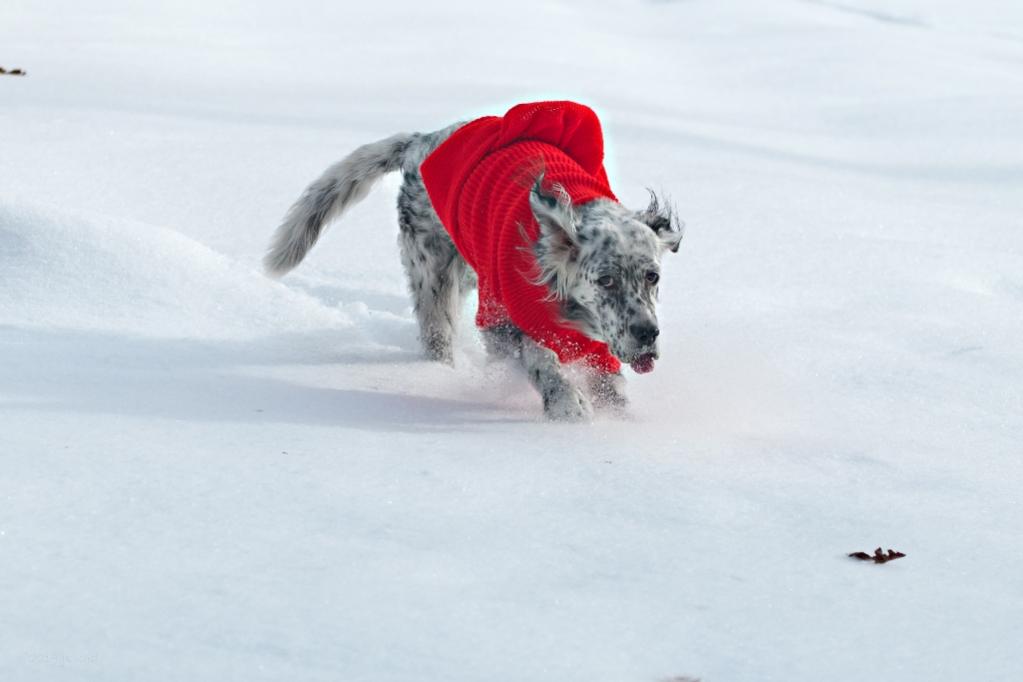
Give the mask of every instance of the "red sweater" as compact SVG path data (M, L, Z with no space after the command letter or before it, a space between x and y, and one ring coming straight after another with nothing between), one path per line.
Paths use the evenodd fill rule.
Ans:
M461 255L476 272L479 285L478 327L486 328L510 322L535 341L556 352L562 363L579 361L607 373L619 372L620 364L604 343L587 337L561 320L558 302L548 300L548 287L532 283L540 272L531 248L540 231L529 205L529 193L538 170L543 169L546 183L563 185L575 205L599 198L616 199L609 187L603 164L603 144L599 120L590 108L571 102L540 102L515 106L502 117L480 117L457 130L421 163L421 175L434 208Z

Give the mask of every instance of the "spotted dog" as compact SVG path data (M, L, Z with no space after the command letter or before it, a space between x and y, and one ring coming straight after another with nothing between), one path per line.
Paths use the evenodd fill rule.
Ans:
M599 126L592 111L574 103L540 103L515 107L503 119L494 117L459 123L431 133L400 134L360 147L324 172L297 200L276 232L264 261L268 273L279 277L299 264L329 222L367 195L375 181L387 173L401 170L403 179L398 199L399 243L424 349L429 358L451 363L454 327L466 293L480 287L480 309L477 318L488 351L495 356L517 358L542 398L546 417L576 422L591 417L594 406L625 407L621 361L640 373L651 371L658 354L659 329L655 310L662 254L678 249L683 232L673 210L653 193L645 210L629 210L615 199L606 183ZM503 223L514 224L515 239L502 238L497 255L474 253ZM579 387L565 364L576 361L593 368ZM515 175L480 170L504 153ZM461 163L459 154L469 159L466 171L435 170L443 162ZM468 214L465 204L483 204L496 196L490 213ZM557 319L549 324L533 312L550 308ZM572 156L561 162L563 147Z

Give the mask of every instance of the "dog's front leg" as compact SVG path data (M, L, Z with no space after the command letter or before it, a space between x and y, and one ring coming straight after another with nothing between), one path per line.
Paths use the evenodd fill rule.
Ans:
M533 386L542 396L545 416L551 420L576 422L589 420L593 414L593 407L581 390L572 384L566 375L557 356L553 351L538 344L526 337L522 337L521 361Z
M614 410L623 410L628 407L628 399L625 393L626 380L620 372L614 373L607 373L596 371L589 379L589 385L593 398L593 402L596 407Z

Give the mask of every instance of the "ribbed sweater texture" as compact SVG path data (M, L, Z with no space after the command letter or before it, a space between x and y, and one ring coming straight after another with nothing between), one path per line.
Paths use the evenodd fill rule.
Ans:
M432 204L458 250L478 276L479 302L476 322L482 329L512 323L535 341L555 352L563 364L581 361L600 372L615 373L621 368L604 343L590 338L562 321L558 303L552 300L547 286L535 283L540 271L532 247L541 232L529 204L529 194L538 172L544 172L544 186L562 185L576 206L602 197L617 201L609 186L603 163L603 142L599 120L591 108L572 102L543 102L517 105L501 117L482 117L461 127L422 162L420 171Z

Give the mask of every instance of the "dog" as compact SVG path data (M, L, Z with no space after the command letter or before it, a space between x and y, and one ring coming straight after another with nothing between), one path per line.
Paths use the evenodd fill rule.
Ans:
M398 199L399 245L426 356L451 364L453 332L465 295L477 287L480 299L477 320L488 352L495 357L516 357L542 398L545 417L561 421L590 420L595 408L626 408L621 361L640 373L650 372L657 357L659 330L655 308L663 253L677 251L684 231L674 209L651 192L647 208L628 210L612 195L603 166L603 140L598 118L590 108L571 102L543 102L518 105L504 114L458 123L431 133L398 134L360 147L324 172L296 201L275 233L263 263L269 275L281 276L299 264L330 221L367 195L375 181L389 172L402 171L403 179ZM588 368L579 387L569 364Z

